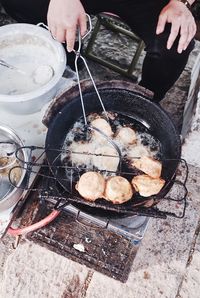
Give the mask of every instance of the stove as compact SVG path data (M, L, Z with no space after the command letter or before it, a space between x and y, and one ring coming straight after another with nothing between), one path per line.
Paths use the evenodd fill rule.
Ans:
M139 206L133 209L127 210L126 215L127 219L120 220L120 221L102 218L94 217L92 221L100 223L101 226L105 226L111 230L114 230L134 241L141 240L144 235L148 221L146 217L155 217L166 218L168 215L181 218L183 217L185 212L187 191L185 184L187 179L187 164L183 161L182 167L186 169L184 181L172 181L176 188L181 185L182 189L174 193L181 195L175 199L172 195L172 199L170 196L162 199L169 203L170 207L169 211L165 209L164 211L160 210L156 207L154 207L156 201L153 199L149 201L141 207ZM17 131L19 135L25 143L26 150L30 150L28 154L30 161L27 165L28 169L27 174L29 180L24 190L24 198L32 189L32 184L40 168L43 170L48 167L43 162L43 158L49 152L45 152L44 143L47 129L43 126L42 121L43 115L47 108L46 105L41 112L35 114L21 117L21 115L7 115L3 113L5 119L13 119L13 127L18 128ZM90 221L92 217L88 214L79 210L77 212L76 208L69 207L73 199L69 197L69 192L62 208L73 213L77 213L77 218L82 217ZM2 229L1 234L2 236L11 219L13 214L13 210L6 211L6 214L0 214L1 223ZM63 198L63 194L53 194L53 197L51 193L44 199L49 200L56 205ZM172 202L178 203L183 203L182 214L176 214L175 208L171 208ZM50 105L50 110L48 107L47 117L44 121L48 122L48 115L54 112ZM126 206L120 210L121 205L119 209L117 206L117 212L125 213ZM50 177L48 172L43 174L48 180L52 181L52 177ZM43 193L47 190L44 186L49 183L45 181L42 187ZM59 107L56 100L52 106ZM54 179L57 180L57 178L54 171ZM138 237L137 237L135 230L138 230ZM112 211L111 208L106 210ZM59 152L55 154L61 154ZM38 169L35 169L36 165ZM139 219L137 215L140 215ZM135 237L140 239L134 239ZM88 200L87 203L89 205Z
M138 245L143 238L147 228L149 220L149 217L143 216L131 216L120 219L109 219L105 217L103 217L93 216L85 212L80 211L80 210L72 205L68 205L63 208L63 210L67 213L72 214L74 215L77 222L86 226L90 226L95 225L100 228L102 229L106 229L122 236L130 240L132 244L137 245ZM56 201L52 199L48 199L48 201L56 205Z
M27 234L27 240L36 243L54 252L102 273L123 282L127 280L134 259L145 231L149 220L138 216L133 222L133 216L130 222L129 230L126 234L125 228L120 226L119 222L113 224L112 227L111 222L107 225L107 219L98 218L91 217L87 214L80 213L77 209L72 206L67 206L51 224L31 233ZM38 209L34 218L31 222L38 221L52 210L55 202L46 201ZM31 208L27 208L22 218L22 222L25 226L30 220ZM122 226L125 222L121 222Z

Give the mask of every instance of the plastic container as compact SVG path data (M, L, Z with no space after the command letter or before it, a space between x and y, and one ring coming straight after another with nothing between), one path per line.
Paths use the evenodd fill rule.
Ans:
M57 89L57 85L62 76L66 66L66 54L62 44L53 39L51 33L44 28L38 25L34 25L22 23L18 23L16 24L11 24L0 27L0 55L2 59L8 62L17 63L17 59L23 59L37 66L42 64L51 65L55 73L50 80L45 84L41 86L38 86L32 91L20 94L2 94L0 91L0 108L4 108L14 113L21 114L28 114L36 112L42 108L44 104L51 100L55 96ZM20 74L16 72L16 79ZM12 50L14 54L12 58ZM51 62L49 61L51 56Z

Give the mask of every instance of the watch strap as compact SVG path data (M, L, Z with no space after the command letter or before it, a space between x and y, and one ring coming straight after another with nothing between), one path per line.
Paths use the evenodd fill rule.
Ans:
M178 0L181 2L184 4L185 4L185 5L191 12L191 7L190 3L186 0Z

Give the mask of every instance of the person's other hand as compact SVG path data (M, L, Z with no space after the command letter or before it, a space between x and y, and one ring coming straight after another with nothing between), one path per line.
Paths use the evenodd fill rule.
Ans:
M170 49L179 33L180 33L180 37L177 50L179 54L183 52L182 51L186 49L188 45L194 36L196 32L196 26L194 18L192 14L186 6L185 4L179 1L175 0L171 0L168 5L165 6L162 10L159 16L158 22L156 30L156 34L159 34L163 32L165 27L166 23L171 23L171 30L167 43L167 49Z
M73 50L75 41L77 26L80 26L80 30L82 37L86 31L86 14L84 8L79 0L51 0L49 5L47 17L48 26L54 38L60 42L67 42L67 49L69 53Z

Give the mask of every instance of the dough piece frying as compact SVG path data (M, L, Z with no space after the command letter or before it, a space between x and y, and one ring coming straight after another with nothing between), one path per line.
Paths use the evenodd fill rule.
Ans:
M129 127L123 127L121 128L120 128L117 134L116 139L119 140L120 143L124 145L132 144L136 142L137 140L136 134L134 130Z
M123 177L119 176L115 176L108 179L106 185L104 198L105 196L106 200L110 201L114 204L121 204L131 199L133 194L132 186L131 185L128 180Z
M128 147L127 152L127 158L131 160L134 160L134 158L141 158L143 156L150 156L150 150L149 152L148 148L141 144L134 144L136 145L132 145Z
M90 201L94 201L99 198L102 198L103 196L104 191L105 187L105 181L103 177L100 173L89 171L91 172L84 173L80 178L77 184L76 185L76 189L83 198Z
M71 152L70 159L71 157L72 164L78 165L86 165L87 167L91 166L92 162L92 155L90 154L94 154L94 151L93 144L90 143L74 142L70 145L69 149Z
M158 161L150 157L144 156L143 156L139 159L135 159L132 163L132 165L146 174L153 178L158 178L161 176L162 166L161 162Z
M158 194L164 185L166 181L160 178L154 178L147 176L149 175L142 174L144 175L139 175L134 177L131 182L136 191L138 191L140 195L144 197L148 197L152 195Z
M98 118L94 120L91 123L92 126L102 131L106 136L111 137L113 134L110 124L104 119L102 118ZM106 138L99 132L95 130L93 130L93 136L98 142L102 142L102 140L106 140Z
M103 170L112 171L116 172L118 167L119 161L119 157L116 150L113 147L109 146L103 146L101 147L100 147L95 150L95 154L99 154L93 156L93 163L99 170Z

